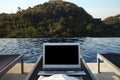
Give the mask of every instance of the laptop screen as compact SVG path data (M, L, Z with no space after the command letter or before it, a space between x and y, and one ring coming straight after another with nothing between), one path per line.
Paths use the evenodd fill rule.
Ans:
M79 43L44 43L43 48L44 52L43 50L43 68L80 68L80 61L79 56L80 48Z

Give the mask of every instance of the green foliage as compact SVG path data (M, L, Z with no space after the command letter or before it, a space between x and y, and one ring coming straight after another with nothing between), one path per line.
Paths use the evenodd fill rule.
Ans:
M111 25L115 24L120 23L120 14L112 17L110 17L106 18L104 21L105 24Z
M108 26L109 26L108 32L109 31L110 32L112 36L116 36L119 37L120 35L120 14L117 15L112 17L110 17L106 18L103 22Z
M0 14L0 37L17 37L15 38L26 37L30 38L33 37L49 37L53 38L64 37L78 37L95 36L111 36L104 30L108 30L108 28L110 32L111 30L110 28L100 21L95 21L92 16L87 13L84 9L72 3L61 1L63 2L47 2L43 4L37 5L36 6L32 8L30 7L26 10L22 10L19 6L18 8L18 12L14 14L4 14L6 13Z
M87 25L86 30L91 31L91 27L92 29L91 25Z

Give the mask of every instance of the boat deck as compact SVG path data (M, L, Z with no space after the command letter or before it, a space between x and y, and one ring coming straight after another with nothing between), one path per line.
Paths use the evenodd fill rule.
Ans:
M110 65L109 65L105 63L101 63L101 67L100 71L102 72L98 73L98 64L96 63L87 63L87 64L92 72L97 78L99 80L120 80L120 72L116 70L115 69L115 68Z
M107 59L112 63L115 65L120 69L120 54L100 54L103 56Z
M0 78L0 80L25 80L26 77L31 70L34 65L35 64L29 63L25 63L24 66L24 74L21 74L21 72L20 67L21 69L21 64L19 63L17 64L4 75Z
M120 74L119 76L120 72L112 72L115 70L113 69L108 65L107 67L106 64L102 63L101 66L101 73L98 73L97 64L98 63L87 63L87 65L88 65L90 69L97 78L99 80L120 80ZM20 64L19 63L17 64L6 74L2 77L1 76L0 80L25 80L26 77L33 67L35 65L32 63L25 63L24 66L25 67L24 72L26 73L22 74L21 73L21 72L19 68L20 68Z

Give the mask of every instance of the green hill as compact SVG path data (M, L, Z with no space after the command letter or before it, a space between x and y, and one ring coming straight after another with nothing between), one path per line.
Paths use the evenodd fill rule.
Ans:
M52 0L54 1L46 2L47 3L37 5L32 8L30 6L28 9L24 10L18 8L18 12L14 14L0 14L0 37L29 37L48 37L52 38L65 37L84 37L88 36L93 37L109 36L112 34L107 34L107 31L105 30L111 29L103 23L100 19L95 19L85 11L82 7L78 7L78 6L72 3L59 0L57 1Z
M108 25L120 24L120 14L117 14L119 15L109 17L104 20L104 23Z
M111 30L111 32L113 35L114 36L120 37L120 14L118 14L118 15L106 18L103 22L107 25L108 25Z

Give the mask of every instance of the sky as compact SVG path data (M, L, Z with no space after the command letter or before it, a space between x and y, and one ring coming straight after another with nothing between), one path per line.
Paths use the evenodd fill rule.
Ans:
M118 14L120 14L120 0L65 0L63 1L71 2L75 4L80 7L84 8L84 10L95 18L101 18L102 20L110 16L114 16ZM15 13L17 10L19 6L21 9L27 9L29 7L34 7L36 5L42 4L49 1L50 0L0 0L0 13Z

